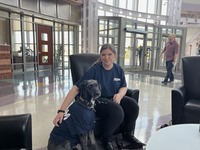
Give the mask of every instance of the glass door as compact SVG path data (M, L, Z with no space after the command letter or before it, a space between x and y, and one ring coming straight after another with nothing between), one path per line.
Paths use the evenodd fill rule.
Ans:
M149 68L150 58L150 50L146 48L146 35L144 34L136 33L132 33L126 32L125 48L125 52L124 67L126 70L133 71L145 70Z
M53 58L53 52L52 35L52 27L48 26L40 25L36 26L38 27L38 52L39 58L38 56L39 65L39 69L50 69L52 68Z

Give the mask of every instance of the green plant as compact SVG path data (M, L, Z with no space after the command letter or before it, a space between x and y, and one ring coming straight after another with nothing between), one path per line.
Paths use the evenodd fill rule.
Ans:
M55 55L55 63L57 66L61 66L60 65L62 61L62 56L63 46L59 44L57 47L57 49Z

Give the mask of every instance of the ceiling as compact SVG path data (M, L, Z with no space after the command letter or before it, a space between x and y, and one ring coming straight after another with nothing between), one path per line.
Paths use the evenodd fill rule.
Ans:
M200 8L199 10L200 6L200 2L199 4L186 3L182 3L181 13L181 17L188 18L196 18L196 19L200 18Z
M83 0L58 0L59 3L65 3L73 5L82 5L83 4Z

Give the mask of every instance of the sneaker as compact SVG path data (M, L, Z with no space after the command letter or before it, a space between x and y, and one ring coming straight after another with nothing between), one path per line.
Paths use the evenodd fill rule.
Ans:
M104 150L114 150L114 148L111 141L106 139L101 139L102 147L103 145Z
M168 83L165 81L160 82L164 85L166 85Z
M133 144L134 145L136 146L134 147L143 148L141 147L145 146L147 145L143 143L136 138L131 132L131 134L127 134L125 133L123 134L122 135L124 140L128 142Z

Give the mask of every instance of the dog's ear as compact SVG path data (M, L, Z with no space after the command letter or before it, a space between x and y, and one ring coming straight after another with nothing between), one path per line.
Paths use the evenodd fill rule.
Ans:
M84 80L81 84L79 89L79 93L81 97L86 98L84 97L88 97L87 84L86 86L87 80Z

